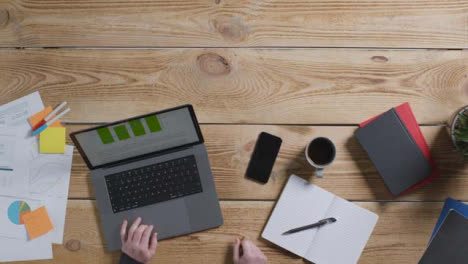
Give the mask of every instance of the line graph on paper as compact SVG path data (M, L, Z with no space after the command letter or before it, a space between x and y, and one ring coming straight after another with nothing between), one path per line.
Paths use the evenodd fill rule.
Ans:
M39 154L36 146L33 143L33 148L30 154L31 155L31 159L29 167L29 183L28 185L29 193L43 196L66 197L68 193L68 189L71 167L71 160L73 153L73 149L69 150L68 148L66 154Z
M40 163L36 166L33 165L30 169L29 186L29 192L37 194L55 194L59 193L61 188L56 188L63 185L64 177L63 171L66 170L66 166L63 165L63 163L51 162L47 162L45 163Z

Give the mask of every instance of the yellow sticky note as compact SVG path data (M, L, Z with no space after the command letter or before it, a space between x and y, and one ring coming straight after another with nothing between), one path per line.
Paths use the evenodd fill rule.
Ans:
M40 135L40 153L65 153L65 145L66 129L63 127L47 127Z
M53 229L53 225L47 212L46 208L43 206L33 211L30 211L22 216L22 219L27 230L29 237L31 240L47 233Z
M46 108L30 117L29 116L29 121L31 126L34 127L41 121L50 113L51 113L53 109L52 108L51 106L46 107ZM58 120L53 123L52 123L50 127L62 127L62 126L59 120ZM55 115L52 117L53 118Z

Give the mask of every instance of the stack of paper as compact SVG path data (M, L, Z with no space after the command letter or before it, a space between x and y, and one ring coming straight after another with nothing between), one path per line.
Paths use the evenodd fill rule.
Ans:
M0 261L11 261L45 259L52 259L52 243L62 244L72 160L73 146L65 146L64 154L40 154L39 149L39 140L31 135L31 126L27 119L39 112L46 116L49 111L44 106L38 92L29 95L4 105L0 107L0 159L2 163L0 167L0 213L0 248L4 249L0 255ZM60 123L54 123L51 127L61 127Z

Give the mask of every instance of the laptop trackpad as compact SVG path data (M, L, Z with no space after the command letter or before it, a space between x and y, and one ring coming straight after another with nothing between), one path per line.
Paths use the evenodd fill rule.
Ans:
M158 232L158 239L162 239L185 234L190 231L190 224L187 209L183 199L177 199L155 204L153 205L140 208L131 212L135 217L140 216L143 218L143 224L154 225L154 231Z

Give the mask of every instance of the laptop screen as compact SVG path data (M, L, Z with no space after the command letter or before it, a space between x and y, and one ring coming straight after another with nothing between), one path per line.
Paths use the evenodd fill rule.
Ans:
M198 125L191 106L186 106L142 116L79 132L73 133L72 137L85 158L90 168L94 168L125 160L174 148L201 142L202 140Z

